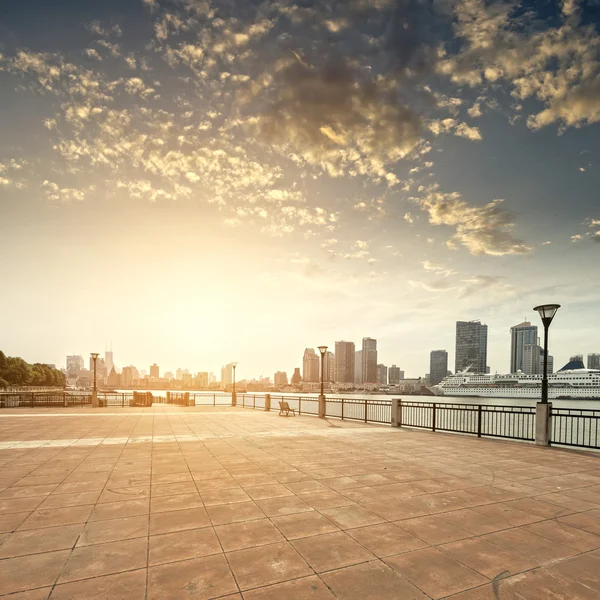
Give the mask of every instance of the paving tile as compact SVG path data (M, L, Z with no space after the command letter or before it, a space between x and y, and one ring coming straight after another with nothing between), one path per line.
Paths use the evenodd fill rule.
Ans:
M474 535L481 535L513 527L512 524L508 523L504 518L489 516L475 510L469 508L455 511L440 513L438 516L443 520L454 525L458 526Z
M378 515L387 520L394 521L402 519L407 519L428 514L424 511L417 508L411 504L405 499L392 499L390 500L380 500L380 501L364 503L364 508Z
M524 526L521 529L576 550L580 552L584 552L600 548L600 536L568 525L555 520L548 520Z
M373 561L328 572L321 575L323 580L339 600L428 600L428 597L405 579L398 573L386 565L378 561Z
M242 591L294 579L312 574L312 571L296 550L287 541L254 548L250 548L227 553L227 559L237 582Z
M207 507L208 514L213 525L219 525L242 522L251 520L264 518L265 514L261 510L255 503L250 501L232 504L225 504Z
M558 576L570 582L579 583L587 589L596 594L596 598L600 597L600 551L595 551L576 556L572 558L550 565L547 569L552 575Z
M498 520L502 520L511 526L518 526L542 520L544 519L538 515L531 514L508 505L505 503L497 503L488 505L475 507L473 510L480 513Z
M39 485L15 487L8 488L0 492L0 501L8 499L13 499L35 497L41 496L46 497L52 493L57 486L57 484L47 484L43 485Z
M347 533L354 539L375 555L380 558L427 547L428 544L420 539L414 536L395 524L391 523L385 523L383 524L370 526L347 530Z
M238 502L247 502L252 498L241 488L232 488L234 489L214 490L205 491L201 493L201 499L205 506L213 506L223 504L230 504Z
M150 511L152 514L156 513L203 507L203 503L200 494L196 492L193 494L183 494L167 496L161 496L151 499L150 507Z
M256 503L267 517L272 517L299 513L314 510L311 506L304 501L304 497L290 496L260 500L257 500Z
M188 530L177 532L153 536L149 537L149 565L155 565L164 563L201 557L213 554L221 553L221 546L217 537L212 527L204 527L206 528Z
M42 503L39 508L41 509L60 508L83 505L95 504L99 497L101 491L94 491L92 492L84 492L65 494L53 494L47 497Z
M189 475L190 480L188 481L169 483L162 483L158 484L154 483L154 477L153 480L153 484L151 487L151 493L152 497L167 496L181 494L197 493L197 489L195 484Z
M71 525L32 530L18 531L10 534L0 547L0 558L4 558L20 556L31 554L44 553L59 550L68 549L72 549L75 545L84 526L83 524Z
M244 592L244 600L335 600L335 596L331 593L325 584L315 575L311 576Z
M0 515L0 533L9 532L16 530L23 521L31 514L29 510L28 512L12 513L8 514Z
M255 501L269 499L293 496L293 493L287 487L279 483L261 486L255 486L246 489L246 493Z
M336 508L344 506L349 506L356 503L348 496L332 490L325 491L327 492L311 493L307 493L300 496L301 500L314 509L319 510L329 508Z
M307 494L312 494L329 491L332 489L316 479L306 478L299 481L288 482L284 485L296 495Z
M272 521L288 540L306 537L330 532L339 531L338 527L320 513L313 511L279 517L273 517Z
M558 522L564 524L583 530L596 535L600 535L600 519L585 513L578 513L580 514L570 515L565 517L561 517L557 519Z
M332 489L336 490L340 490L361 487L365 485L350 477L345 476L343 477L338 477L334 478L322 479L320 482Z
M322 513L342 529L348 529L381 523L386 521L382 517L358 505L321 510Z
M95 521L86 524L77 545L78 547L121 540L148 536L149 524L147 515L139 515L141 516L125 517L102 521Z
M70 550L61 550L63 551L51 552L6 559L0 561L0 582L2 582L2 593L6 594L41 587L53 585L64 566L70 554Z
M90 516L90 521L105 520L132 516L145 515L149 514L149 499L133 500L121 502L98 504L94 507Z
M488 582L487 578L452 558L436 548L428 548L386 558L385 562L425 593L435 599L445 597Z
M23 592L19 592L6 596L6 600L47 600L53 588L51 587L45 587L32 590L28 590Z
M459 526L453 524L446 521L438 515L430 515L428 516L403 520L395 523L401 528L414 536L419 538L431 545L436 545L467 538L472 537L472 534Z
M284 541L284 537L271 521L265 518L261 519L225 525L216 526L215 531L222 545L225 552L270 544Z
M5 500L0 499L0 515L4 515L17 512L30 511L34 510L44 501L45 497L43 496L36 496L36 497L4 499Z
M90 579L57 585L52 592L52 600L90 600L94 598L107 598L122 600L145 600L146 590L146 568L133 571L98 577Z
M372 560L376 557L343 531L298 539L292 542L296 549L314 570L318 573Z
M61 583L127 571L146 567L148 542L147 538L134 539L76 548L72 553L65 567L60 576L59 583Z
M87 521L93 509L93 505L80 506L42 510L37 510L31 513L23 522L19 527L19 530L35 529L80 523L83 523Z
M163 600L192 598L196 600L206 600L236 593L238 588L223 554L217 554L199 558L150 567L148 571L148 591L147 600Z

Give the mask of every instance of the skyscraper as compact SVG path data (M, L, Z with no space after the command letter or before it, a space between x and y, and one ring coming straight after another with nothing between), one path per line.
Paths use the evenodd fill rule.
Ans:
M345 383L354 383L355 365L355 346L354 342L336 341L335 344L336 368L336 382Z
M326 352L324 360L324 382L335 382L335 354L332 352Z
M599 369L600 371L600 353L589 353L587 356L587 368L590 369Z
M284 372L279 371L274 374L274 385L277 386L283 386L287 385L288 381L287 374Z
M159 374L159 366L155 363L150 366L150 377L153 378L159 379L160 375Z
M515 373L519 370L526 374L534 374L538 373L539 360L531 360L537 352L534 347L527 350L527 361L524 360L525 352L525 347L529 345L534 346L539 346L538 327L526 321L510 328L511 343L510 373Z
M84 358L80 355L66 355L66 371L76 372L80 371L84 369Z
M582 362L583 364L583 354L575 354L577 355L572 355L569 360L569 362Z
M400 368L393 364L388 370L388 379L390 385L395 385L399 384L401 377L401 372Z
M291 379L291 384L294 385L298 385L302 380L301 374L300 372L300 368L294 368L294 373Z
M362 383L377 383L377 342L375 339L366 337L362 341Z
M469 367L471 372L478 373L486 373L487 361L487 325L481 324L479 320L467 322L461 321L456 321L456 341L455 364L455 372L462 371Z
M386 365L382 364L378 364L377 367L377 383L380 385L387 385L388 379L388 368Z
M436 385L442 381L446 377L448 369L448 354L446 350L435 350L430 352L430 381L431 385Z
M320 366L320 359L313 348L306 348L303 357L303 381L308 382L319 382Z
M358 350L360 351L355 351L355 357L354 384L360 384L363 382L362 363L362 350Z
M222 386L232 385L233 380L233 366L231 362L221 368L221 382ZM183 377L183 371L182 373L182 379Z
M112 347L110 351L106 350L105 353L105 362L108 375L109 374L110 374L114 366L113 354Z

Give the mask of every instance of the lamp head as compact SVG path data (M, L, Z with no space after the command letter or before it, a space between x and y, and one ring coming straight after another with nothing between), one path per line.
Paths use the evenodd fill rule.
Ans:
M234 369L235 369L238 363L236 362L232 362L231 364Z
M100 353L91 353L91 357L94 361L98 358L99 354Z
M318 348L319 352L320 350L321 356L324 356L326 352L328 347L326 346L319 346Z
M552 321L557 311L561 306L557 304L547 304L545 305L540 305L533 308L539 313L543 323L545 327L548 327Z

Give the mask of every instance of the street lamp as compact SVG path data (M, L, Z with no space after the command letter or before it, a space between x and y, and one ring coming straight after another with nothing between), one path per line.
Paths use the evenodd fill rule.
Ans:
M93 384L92 403L92 407L98 407L97 392L97 378L96 363L99 353L91 353L91 357L93 361Z
M548 351L548 329L557 311L561 306L557 304L547 304L534 307L534 310L538 312L542 320L544 328L544 350L543 373L541 396L541 401L544 405L548 403L548 384L547 373Z
M237 362L233 362L231 363L233 370L233 377L232 398L232 406L236 406L236 397L235 376L235 371L237 364Z
M318 349L321 355L321 378L320 380L321 384L320 388L319 405L319 417L325 418L326 408L324 392L324 361L328 346L319 346Z

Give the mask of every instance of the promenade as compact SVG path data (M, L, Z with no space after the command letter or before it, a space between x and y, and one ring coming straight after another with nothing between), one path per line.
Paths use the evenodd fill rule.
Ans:
M255 600L414 600L597 600L600 596L600 455L525 444L312 417L280 417L274 412L215 406L182 408L157 404L150 408L102 408L3 409L0 413L0 599L15 600L119 599L128 600L192 599Z

